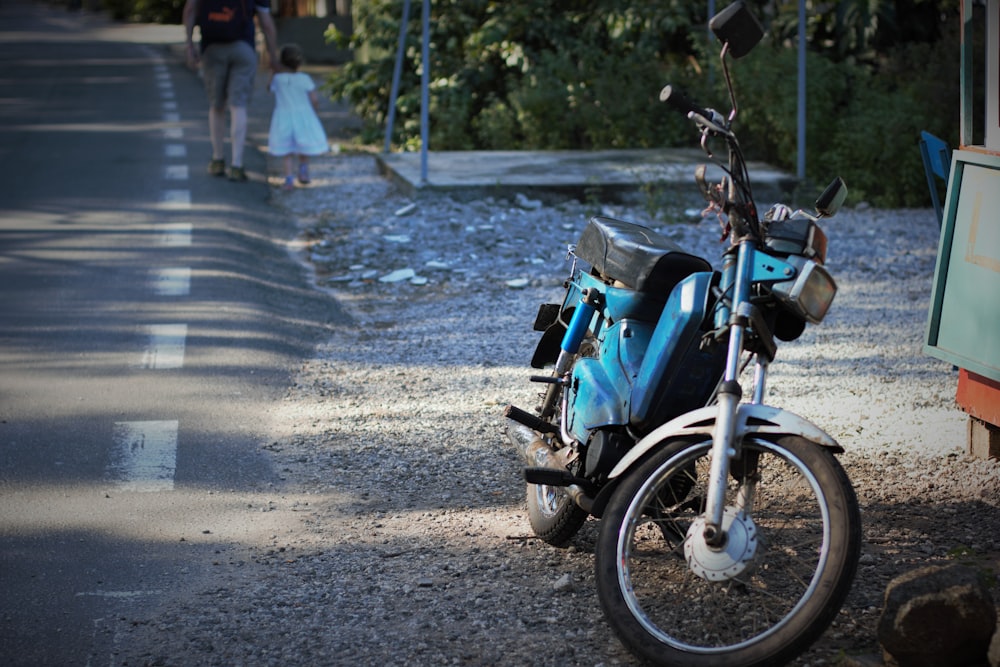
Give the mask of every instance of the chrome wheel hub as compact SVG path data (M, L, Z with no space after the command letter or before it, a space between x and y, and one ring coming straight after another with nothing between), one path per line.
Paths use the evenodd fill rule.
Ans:
M700 517L694 521L688 529L684 547L685 558L691 571L700 578L710 581L723 581L739 576L750 566L755 556L758 545L756 526L750 518L732 505L724 510L722 528L726 536L720 547L708 545L704 534L706 522L704 517Z

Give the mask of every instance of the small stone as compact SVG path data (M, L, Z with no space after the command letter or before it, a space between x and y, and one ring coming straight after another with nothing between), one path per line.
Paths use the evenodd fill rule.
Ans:
M563 575L554 583L553 588L556 592L567 592L573 590L574 584L571 574L567 573Z
M507 286L513 289L521 289L525 288L530 284L530 280L523 278L505 281Z
M517 193L515 196L515 203L521 208L527 210L536 210L541 208L543 204L540 200L530 199L522 193Z
M391 272L379 278L379 281L385 283L395 283L410 280L415 277L416 273L412 268L406 268L404 269L399 269Z
M395 211L395 215L398 217L402 217L411 214L416 211L417 207L417 203L410 203L400 208Z

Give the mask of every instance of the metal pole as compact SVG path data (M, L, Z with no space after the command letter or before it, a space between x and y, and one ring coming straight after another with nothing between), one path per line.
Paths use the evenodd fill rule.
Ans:
M800 182L805 181L806 163L806 19L805 0L799 0L798 51L798 121L797 142L798 146L797 169L797 177Z
M410 8L410 0L404 0L404 4L400 28L398 46L392 81L383 153L389 153L391 148L391 139L393 131L397 100L407 33Z
M428 161L429 107L429 72L430 68L429 47L429 32L430 0L423 0L422 23L422 61L421 84L421 184L427 183Z
M708 80L710 89L714 89L714 62L712 58L712 52L714 44L713 38L713 34L710 27L708 27L711 20L715 14L715 0L708 0L708 20L706 21L707 43L708 46L706 62L708 71Z

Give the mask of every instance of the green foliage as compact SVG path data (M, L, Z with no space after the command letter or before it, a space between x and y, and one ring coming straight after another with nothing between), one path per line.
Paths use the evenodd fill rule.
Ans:
M798 56L795 50L764 43L746 57L732 64L731 69L739 108L737 129L745 152L753 159L794 170L797 156L798 70ZM829 123L849 101L851 94L850 68L836 65L816 54L806 53L806 97L807 101L806 130L808 155L824 156L835 139ZM725 94L721 82L718 97Z
M683 123L656 120L656 96L663 83L691 77L684 54L691 50L688 28L694 19L686 3L675 2L672 10L633 7L619 0L502 3L479 0L440 0L432 4L430 77L431 143L436 149L555 148L588 148L661 145L666 139L679 139ZM333 94L349 100L372 128L383 127L389 99L401 11L398 2L372 0L356 3L355 32L350 44L363 56L334 74L329 83ZM410 119L419 112L419 76L421 69L420 3L415 0L409 19L397 113L394 141L406 145L419 134L419 125Z
M844 177L855 196L878 206L927 206L929 202L926 179L918 147L920 130L926 130L944 139L953 147L958 144L959 106L959 82L955 70L959 42L955 33L934 44L913 44L900 47L892 53L879 73L855 72L852 95L844 113L837 117L834 133L835 139L829 152L823 155Z
M707 44L703 6L678 0L642 4L621 0L520 0L514 3L485 0L436 0L432 3L430 66L430 145L436 150L501 149L593 149L627 147L692 146L696 140L691 124L656 101L661 86L670 82L704 105L727 111L729 102L719 68L717 44ZM879 206L928 206L929 197L917 143L920 130L927 130L956 145L959 96L957 70L959 23L951 0L835 0L822 6L809 4L807 75L807 179L821 187L838 174L848 182L852 201L865 200ZM731 63L740 109L736 127L748 156L794 172L797 158L797 0L749 0L769 30L769 38L746 58ZM348 100L367 123L366 141L380 140L385 127L402 10L399 0L355 0L355 31L349 40L357 59L332 75L328 85L334 96ZM421 1L412 0L393 135L394 144L415 150L420 144ZM919 26L898 16L923 16ZM347 46L346 36L330 34Z
M953 71L958 48L957 25L935 44L919 43L903 45L884 57L879 71L859 64L838 63L813 52L807 53L806 178L821 187L838 174L847 181L851 201L865 201L878 206L928 206L929 196L918 144L919 131L926 130L957 146L959 83ZM732 65L738 100L741 104L737 127L745 152L752 158L795 172L797 157L797 51L763 43L752 54Z
M109 11L115 20L127 20L151 23L172 24L180 24L182 20L181 16L185 0L103 0L104 7Z

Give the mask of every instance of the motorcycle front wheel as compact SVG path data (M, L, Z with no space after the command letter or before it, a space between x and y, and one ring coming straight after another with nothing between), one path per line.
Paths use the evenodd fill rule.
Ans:
M722 548L708 546L700 537L712 441L668 444L630 474L615 491L602 518L595 559L598 595L608 621L625 646L656 665L694 667L743 667L784 664L807 649L828 627L848 594L860 555L861 525L856 496L844 470L830 452L801 438L788 436L775 442L748 438L743 441L741 458L732 461L723 525L728 537Z

